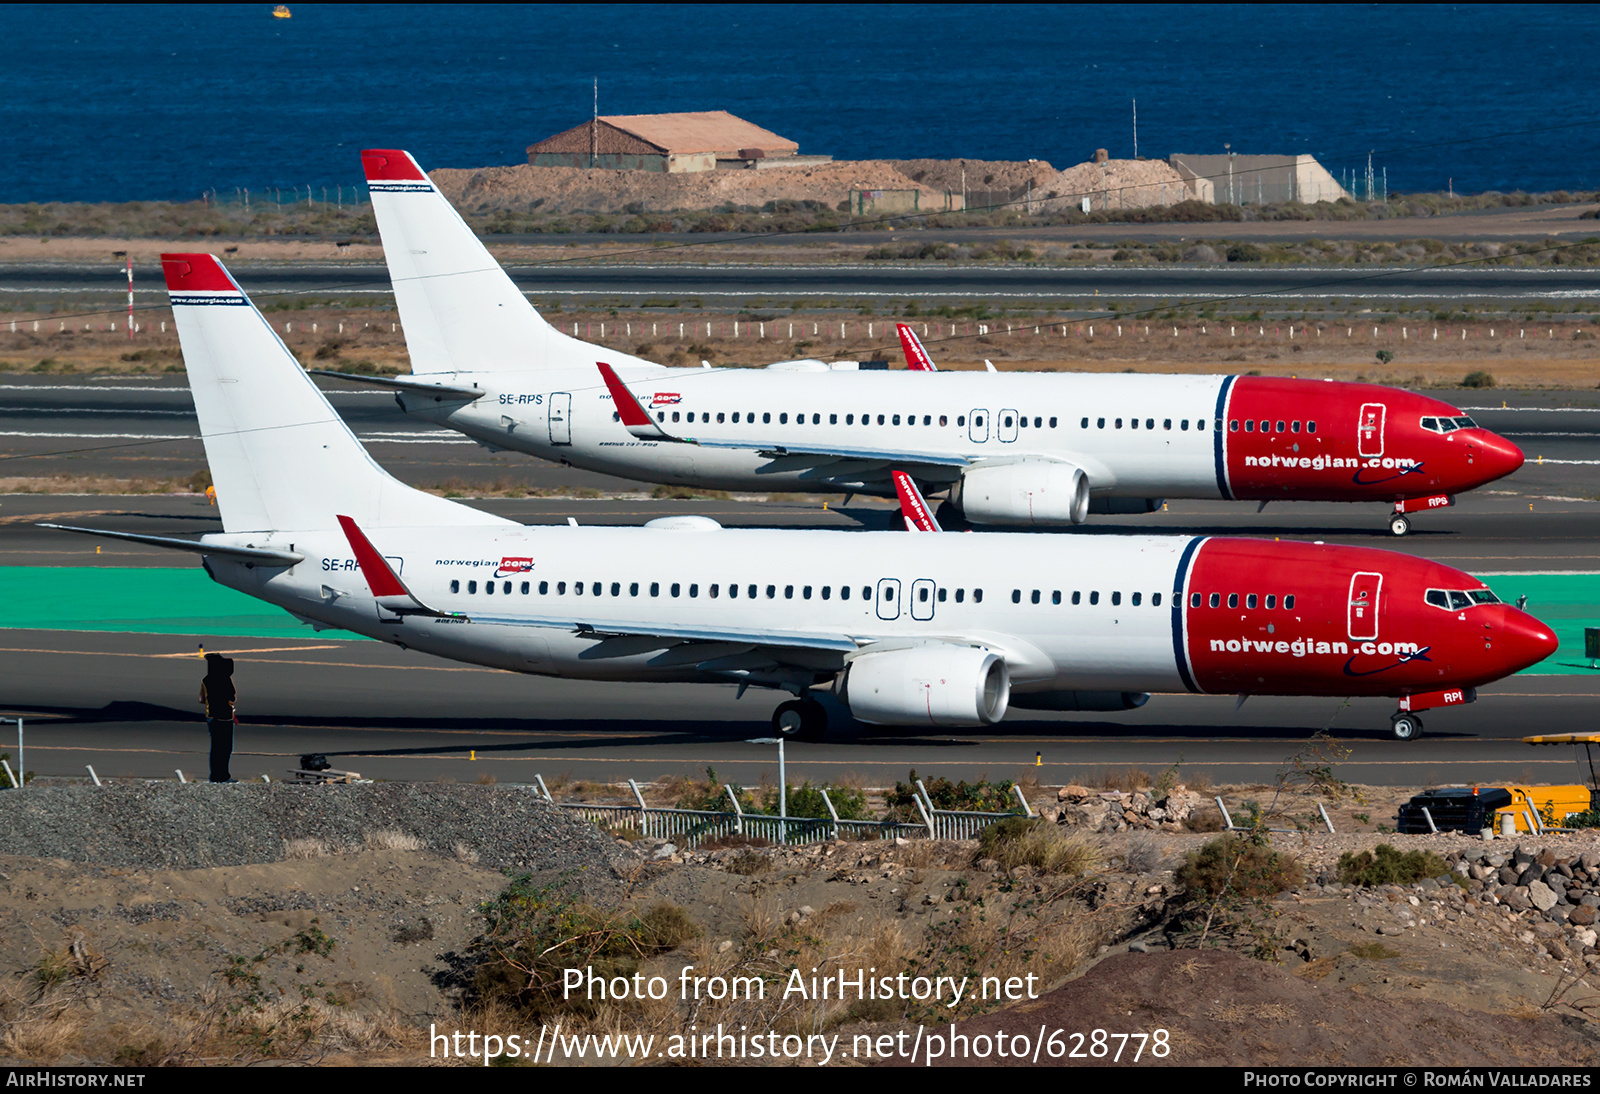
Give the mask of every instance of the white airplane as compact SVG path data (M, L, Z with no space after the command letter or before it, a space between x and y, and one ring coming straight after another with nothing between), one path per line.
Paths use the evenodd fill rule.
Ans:
M1078 524L1092 512L1140 513L1159 509L1163 498L1389 502L1391 532L1405 534L1415 511L1449 506L1455 494L1509 474L1524 462L1521 450L1438 399L1373 385L1243 376L1104 375L936 371L921 343L901 337L912 369L890 372L816 360L782 361L763 369L667 367L570 338L545 322L410 156L398 150L369 150L362 157L411 360L410 378L323 373L394 389L402 409L495 447L636 480L735 490L834 491L894 496L891 470L908 471L926 493L948 489L951 509L971 523L1039 528ZM605 359L650 410L664 436L651 440L628 434L592 367Z
M725 530L703 516L665 518L637 528L527 527L409 488L377 466L219 262L205 254L168 254L162 261L225 532L199 540L66 528L198 553L213 580L276 605L318 628L339 628L442 657L525 673L596 680L721 682L789 691L772 720L783 736L817 737L826 725L817 689L829 688L862 722L909 726L976 726L998 723L1009 709L1116 710L1141 706L1151 692L1396 696L1400 701L1392 732L1403 740L1420 733L1418 710L1472 701L1475 687L1531 665L1555 650L1556 638L1537 619L1501 603L1474 577L1437 563L1374 549L1220 538L755 530ZM912 507L911 525L934 532L938 526Z

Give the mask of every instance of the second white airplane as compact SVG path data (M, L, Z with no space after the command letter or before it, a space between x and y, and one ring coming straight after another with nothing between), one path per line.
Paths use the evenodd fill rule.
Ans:
M1372 385L1258 377L937 372L923 352L912 370L861 371L812 360L779 362L766 368L672 368L569 338L545 322L412 158L399 150L370 150L362 156L412 365L410 378L346 377L393 388L403 409L494 446L636 480L735 490L823 490L894 496L893 469L909 472L926 493L947 490L951 507L974 524L1019 527L1073 525L1095 512L1148 512L1168 498L1387 502L1391 532L1405 534L1415 513L1451 505L1456 494L1509 474L1524 462L1520 449L1436 398ZM593 366L606 360L655 419L657 436L629 432Z

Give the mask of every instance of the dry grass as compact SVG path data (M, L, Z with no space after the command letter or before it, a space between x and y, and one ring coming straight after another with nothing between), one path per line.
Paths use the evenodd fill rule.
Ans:
M1150 774L1141 768L1131 767L1107 768L1098 776L1098 783L1102 789L1130 792L1135 790L1148 788L1154 784Z
M419 837L391 829L385 829L366 833L364 841L365 848L372 850L414 852L423 850L426 846L426 841Z
M328 844L322 838L305 837L285 840L283 858L287 860L305 860L326 857L332 853Z
M464 842L458 841L454 844L453 851L454 857L461 862L469 864L476 864L479 860L479 853Z
M1014 821L1003 821L990 826L980 833L979 857L994 859L1006 870L1026 866L1046 874L1082 876L1100 864L1101 856L1098 848L1080 837L1065 835L1058 826L1041 820L1028 821L1019 818Z

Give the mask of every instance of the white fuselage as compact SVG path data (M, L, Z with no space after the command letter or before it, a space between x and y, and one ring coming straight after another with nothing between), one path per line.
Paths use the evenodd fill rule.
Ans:
M622 477L729 490L853 489L893 495L882 453L935 454L952 459L945 467L921 467L917 477L934 489L959 477L963 466L1036 457L1065 461L1083 468L1095 496L1219 498L1217 445L1213 430L1225 377L1185 376L876 371L793 372L769 369L646 369L618 366L624 382L665 432L702 442L696 445L637 439L617 420L611 396L594 369L430 375L441 383L482 387L486 396L467 403L407 392L396 396L407 410L491 445ZM775 445L801 450L790 455L761 454ZM840 458L822 458L807 450L838 451Z
M459 530L386 528L372 532L373 543L421 602L472 621L412 615L402 620L379 609L348 544L337 531L248 536L250 544L299 551L306 560L286 569L252 567L214 557L206 564L217 581L286 608L299 617L452 659L522 672L582 679L764 682L776 648L792 679L795 667L814 669L819 680L840 668L849 651L785 647L785 637L831 636L881 649L933 641L985 646L1005 658L1016 692L1069 689L1141 692L1187 690L1175 666L1173 588L1188 537L1124 537L1070 541L1022 534L916 535L876 532L540 527ZM670 626L749 633L760 638L684 645L670 638L584 634L580 626L604 632L608 624L625 631Z

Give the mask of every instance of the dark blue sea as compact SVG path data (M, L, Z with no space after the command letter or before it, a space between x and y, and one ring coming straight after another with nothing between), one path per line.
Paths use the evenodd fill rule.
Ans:
M1369 152L1391 191L1600 188L1600 111L1594 55L1600 12L1595 6L1049 6L953 5L653 6L291 5L292 19L273 19L270 5L8 6L0 87L5 142L0 161L0 201L191 199L208 189L349 185L360 180L360 148L404 146L427 167L524 163L524 146L589 118L597 78L601 114L726 109L798 142L802 151L844 158L1042 158L1064 168L1105 146L1115 158L1134 154L1133 102L1137 101L1139 154L1155 158L1175 152L1313 153L1337 176L1364 170Z

